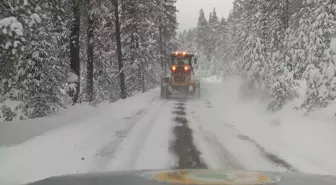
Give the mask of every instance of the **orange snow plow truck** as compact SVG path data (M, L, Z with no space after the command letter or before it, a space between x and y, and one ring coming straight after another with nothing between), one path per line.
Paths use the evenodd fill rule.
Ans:
M161 98L167 99L171 96L176 95L190 96L200 98L200 81L195 79L193 63L195 65L197 64L197 60L194 55L186 52L175 52L170 55L171 59L170 61L168 73L166 73L161 82Z

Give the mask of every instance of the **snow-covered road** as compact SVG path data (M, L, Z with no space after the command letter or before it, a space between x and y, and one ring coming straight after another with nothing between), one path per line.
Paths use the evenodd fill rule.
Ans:
M69 109L73 114L68 112L48 118L44 118L33 121L24 121L20 123L0 124L0 132L6 132L6 127L11 133L4 133L2 137L4 141L0 145L0 179L15 183L25 183L53 176L78 173L148 169L191 168L243 169L252 170L279 171L300 171L312 163L293 160L288 156L292 154L290 149L285 153L275 151L272 145L272 140L282 149L282 145L274 136L275 130L272 136L262 131L267 128L260 126L255 116L251 116L251 111L242 110L247 107L235 100L235 91L224 89L233 87L236 81L232 81L228 84L203 81L202 86L202 96L201 100L183 99L160 100L158 88L112 104L102 105L98 108L86 108L80 107ZM331 163L330 166L321 166L310 168L306 172L327 173L333 173ZM24 129L29 125L35 129L30 128L25 135ZM260 133L269 137L265 139L260 137ZM44 123L52 126L43 127Z
M169 143L171 132L170 110L173 103L163 101L159 99L159 92L157 88L145 94L135 96L131 98L98 108L101 111L86 112L82 115L79 114L78 120L70 121L65 124L58 124L59 126L34 137L18 145L13 145L9 146L3 145L0 149L0 178L10 182L21 183L33 181L51 176L73 173L100 172L98 171L121 170L152 168L169 168L173 163L172 158L169 153ZM23 127L27 127L19 124L15 126L19 132ZM53 117L48 121L52 122L61 119ZM16 138L15 131L10 137ZM36 124L34 129L40 129ZM87 119L80 119L84 115ZM45 127L41 129L45 132ZM25 134L21 130L20 134ZM6 138L7 142L11 139Z

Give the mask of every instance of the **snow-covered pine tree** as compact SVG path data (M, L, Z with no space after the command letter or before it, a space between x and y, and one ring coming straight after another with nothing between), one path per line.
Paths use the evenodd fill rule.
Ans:
M317 0L307 2L307 6L311 6L313 20L312 20L309 31L308 45L304 48L308 56L307 60L308 66L304 76L307 81L307 86L306 99L302 106L304 108L308 111L321 107L326 107L331 101L335 99L336 93L336 77L335 79L336 72L335 53L330 48L331 39L336 33L335 13L336 9L336 2L332 0Z
M77 93L79 92L79 80L82 90L87 88L86 84L92 84L91 78L93 77L94 94L95 104L105 100L115 101L119 98L122 91L119 78L120 71L127 71L132 68L125 68L119 69L118 56L123 58L125 54L117 54L117 50L128 50L127 45L118 44L116 34L116 25L122 26L130 23L121 19L119 24L115 24L115 15L123 16L123 8L120 0L118 5L119 12L115 11L114 1L104 0L90 0L89 6L76 0L69 1L59 0L48 0L42 3L36 0L27 1L6 1L0 2L1 17L0 24L1 29L0 38L1 55L0 72L1 77L0 90L0 103L2 108L3 101L9 99L18 101L23 103L15 110L10 110L4 105L0 120L11 120L18 116L33 118L43 116L58 109L62 105L62 101L65 96L65 90L69 87ZM129 32L137 39L135 43L136 49L134 61L140 64L136 66L137 82L140 78L139 90L144 91L157 85L161 74L160 61L168 60L168 54L175 46L176 42L175 37L177 29L175 0L148 0L135 3L136 10L134 26L140 28ZM96 20L93 25L87 24L89 20L85 15L89 7L92 12L98 11L93 20ZM91 41L87 42L87 38L91 37L94 32L94 43L95 49L88 49L94 52L87 52L87 48ZM85 61L95 55L92 74L92 65L85 66L90 62L82 62L80 67L78 61ZM125 43L127 32L121 32L119 41ZM91 71L91 75L86 76L87 71ZM136 90L128 92L132 95ZM70 72L70 66L74 69ZM91 93L92 89L88 88ZM144 12L152 12L148 14Z
M271 66L272 66L271 71L270 82L272 83L271 100L269 104L268 109L273 111L280 110L283 106L283 105L297 96L297 94L295 91L296 82L294 80L293 59L291 55L291 49L292 44L291 39L292 30L289 26L291 14L289 8L291 4L291 0L280 0L273 2L271 14L272 20L271 19L272 35L272 42L270 42L271 54L272 55Z
M280 0L272 2L262 0L252 1L245 1L235 0L233 10L230 14L228 20L228 38L231 46L227 52L231 60L235 61L236 65L240 70L242 75L246 80L246 84L244 92L251 94L252 91L262 92L266 95L274 97L269 107L282 107L285 99L292 94L292 86L294 82L288 69L289 58L284 56L289 54L285 48L287 46L286 42L288 22L288 16L286 16L285 7L287 0ZM289 92L284 93L285 90Z
M176 30L178 25L176 15L177 11L176 6L176 0L167 0L159 1L155 0L153 3L154 12L153 10L148 19L152 21L155 28L154 30L147 29L147 34L152 41L147 43L148 47L149 47L148 52L152 55L147 55L152 57L147 59L147 64L145 68L145 82L149 88L153 88L161 83L161 78L164 71L159 70L159 63L164 64L163 69L167 70L168 65L165 65L170 62L170 53L176 49ZM163 52L158 58L157 53L161 53L162 50ZM163 61L161 62L157 62L154 60ZM145 46L146 44L142 45Z
M205 47L205 53L207 56L209 63L206 70L207 74L207 76L215 75L217 72L217 64L218 60L214 60L214 56L215 52L214 51L219 48L217 46L219 37L219 20L215 9L214 7L213 12L210 13L209 17L208 28L207 41Z
M178 48L180 48L186 51L193 53L198 53L197 38L197 28L192 28L185 30L179 33L177 37L179 44Z
M17 68L18 72L17 74L18 84L23 93L24 100L23 111L26 116L30 118L41 117L58 110L63 105L62 100L63 93L60 91L65 84L66 72L68 61L65 61L66 58L57 58L62 54L61 50L63 42L62 37L59 38L59 33L62 29L62 19L58 15L60 10L53 7L59 5L63 5L58 2L48 2L40 3L37 0L35 5L41 7L40 16L36 15L35 22L36 27L32 29L28 32L29 36L27 38L28 44L25 49L26 53L19 61ZM32 4L33 0L28 2ZM32 28L30 24L28 27ZM61 46L60 49L56 47Z
M227 26L228 32L227 36L230 47L228 49L226 53L228 54L228 61L230 61L231 65L235 70L234 71L239 74L240 73L239 60L239 56L241 56L243 52L242 50L243 44L241 43L244 39L245 35L241 32L240 28L243 26L241 21L242 17L242 12L243 6L241 2L242 1L235 0L233 3L233 8L230 13L227 19Z
M8 58L4 57L4 64L7 64L9 69L11 70L9 78L3 78L4 89L1 93L5 99L15 100L22 103L14 110L16 115L21 119L25 117L31 118L40 117L52 112L57 111L62 104L62 96L65 94L60 90L64 89L65 83L65 72L68 67L68 49L66 21L64 19L67 15L64 8L68 6L62 0L52 1L46 1L42 3L38 1L33 0L29 1L5 1L6 5L5 7L9 14L19 22L12 26L11 37L15 38L15 32L19 33L15 28L20 27L20 39L18 42L13 42L16 46L16 52L12 52L12 58ZM5 13L7 11L0 11Z
M207 53L208 51L207 47L208 41L209 36L208 38L209 29L208 22L205 16L204 10L202 9L201 8L199 15L197 27L197 53L196 53L199 57L199 67L204 70L208 69L210 62L210 55Z
M267 79L267 74L269 74L269 67L268 60L267 43L268 35L266 34L267 18L267 11L266 13L268 3L262 0L256 2L254 1L246 1L242 3L242 7L240 10L242 14L241 21L239 25L240 32L235 39L235 42L239 45L238 48L242 48L243 52L241 56L237 59L242 70L246 83L246 88L245 92L262 91L267 91L267 83L263 80Z
M128 0L122 2L122 11L123 33L123 38L125 38L123 42L123 48L125 52L124 56L126 81L126 85L128 90L128 96L131 96L133 93L142 91L143 93L145 91L143 73L143 66L144 64L142 58L149 53L142 53L140 48L143 43L139 40L144 37L143 29L153 28L153 25L149 25L151 22L146 21L146 17L144 14L146 6L146 4L141 4L145 2L138 2L134 0Z
M62 97L61 87L65 77L64 69L65 63L59 58L61 49L63 47L57 48L61 45L62 39L58 37L57 30L61 22L60 18L57 14L59 9L55 8L54 5L57 5L57 1L40 3L37 1L30 1L22 6L17 5L16 11L16 15L23 24L23 33L25 40L23 44L24 48L20 52L15 54L17 57L12 66L15 70L15 85L10 86L10 90L7 94L11 100L23 101L23 104L17 108L17 111L23 111L25 117L34 118L44 116L51 112L57 111L62 104L61 95Z
M107 100L113 102L119 99L120 92L119 79L118 64L117 59L115 31L114 16L114 8L111 1L105 0L103 1L97 1L96 4L98 13L95 15L96 23L94 27L95 38L94 40L95 44L95 48L94 53L95 58L93 74L94 88L94 104Z
M194 53L197 53L197 29L195 28L191 29L187 32L187 39L189 42L188 47L187 45L188 50L189 50Z
M12 121L16 116L15 110L13 110L8 106L4 103L6 99L17 98L15 97L11 97L11 92L14 92L16 89L16 82L15 75L16 73L15 66L17 63L18 55L23 51L25 41L24 37L23 26L21 22L17 19L22 15L15 11L16 5L15 5L8 1L2 1L0 4L0 30L2 30L0 33L0 96L0 121Z
M193 28L180 32L178 36L179 44L179 48L183 48L185 50L196 54L200 62L200 68L204 75L221 75L220 72L224 72L226 74L230 74L233 70L231 64L227 63L227 58L229 54L228 28L227 23L223 17L219 22L215 9L210 13L209 22L209 26L202 10L200 11L199 24L196 28Z
M217 70L217 75L219 75L225 78L226 77L232 75L234 70L232 67L231 62L228 57L229 55L229 49L228 30L228 25L225 19L223 17L219 23L217 30L217 34L215 34L215 43L216 47L213 53L213 61L215 62L215 66Z
M159 43L160 55L160 59L162 65L162 67L164 74L168 68L166 64L170 62L170 58L169 54L177 49L176 35L177 25L178 25L176 15L177 11L176 6L176 0L167 0L159 1L155 0L156 4L156 9L152 12L153 14L151 16L155 23L158 31L159 31L159 38L157 39Z
M245 52L244 48L245 48L246 41L250 34L254 32L252 26L256 23L255 18L256 7L254 6L252 1L247 1L235 0L233 3L233 9L230 14L228 19L230 44L234 47L232 47L231 55L234 61L235 61L235 65L241 74L245 73L244 66L245 60L243 56L244 52Z
M308 65L309 50L305 49L309 43L311 28L314 18L313 14L312 9L314 5L313 3L308 3L310 2L305 0L298 4L294 4L298 1L294 1L290 2L298 8L293 11L290 21L290 27L287 33L288 35L288 44L290 44L288 48L289 50L290 57L293 61L292 62L292 67L294 71L294 79L301 80L304 72L309 64Z
M176 9L174 5L175 1L156 1L152 0L140 1L128 0L123 2L122 6L123 38L123 44L125 51L125 70L127 78L126 82L129 91L129 95L136 92L145 92L148 88L152 88L160 83L159 79L162 71L162 61L165 62L169 52L171 52L171 44L170 40L175 37L176 21Z
M70 64L69 66L70 56L69 54L70 50L70 38L69 36L71 31L69 28L71 25L71 16L72 18L70 2L61 0L53 0L55 1L50 1L51 5L48 10L53 13L50 16L50 23L47 25L49 26L51 41L53 45L52 52L53 50L53 55L57 61L57 64L59 64L59 70L62 70L61 76L59 78L59 88L61 89L62 93L59 98L63 98L63 102L66 106L69 103L67 97L68 99L68 94L66 90L68 86L66 73L67 75L70 71Z
M13 4L9 1L2 1L0 4L0 29L2 30L0 33L0 80L1 78L0 85L0 103L6 99L10 97L10 91L14 90L16 82L15 78L16 72L15 67L17 64L18 56L23 52L25 40L23 26L21 18L22 14L16 11L16 7L22 4Z

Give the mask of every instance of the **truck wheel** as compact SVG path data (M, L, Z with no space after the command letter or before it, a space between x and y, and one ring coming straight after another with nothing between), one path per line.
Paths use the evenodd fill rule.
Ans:
M162 85L160 90L161 92L161 99L164 99L165 98L164 87Z
M196 85L194 88L194 97L198 98L199 99L201 95L201 91L200 93L201 90L199 85Z
M167 99L168 97L168 92L169 94L168 89L169 77L164 77L163 79L162 77L161 84L161 99Z
M194 91L194 97L198 99L200 98L201 94L201 88L200 87L201 85L199 80L195 80L195 83L193 87Z
M168 88L165 84L164 86L161 86L161 99L168 99Z
M196 93L196 97L199 98L200 98L201 94L201 92L199 91L201 91L200 87L195 88L197 89Z

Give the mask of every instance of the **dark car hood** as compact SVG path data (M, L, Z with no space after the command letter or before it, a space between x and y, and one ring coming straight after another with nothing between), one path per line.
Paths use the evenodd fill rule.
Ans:
M143 171L135 171L119 172L103 173L70 175L55 177L51 177L46 179L31 183L28 185L161 185L178 184L213 185L217 184L224 185L253 185L257 184L272 185L336 185L336 178L331 176L312 175L290 172L286 173L270 172L244 171L211 170L145 170Z

